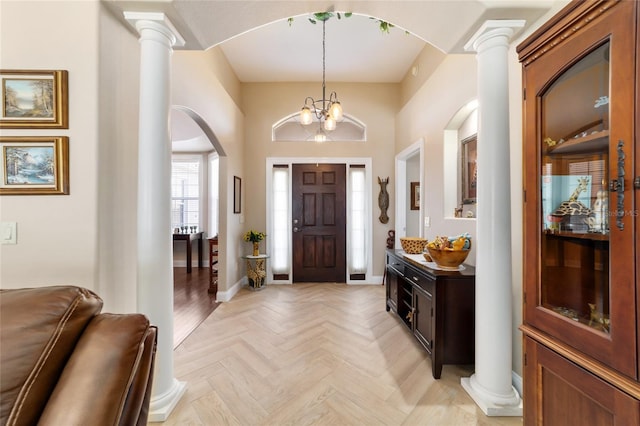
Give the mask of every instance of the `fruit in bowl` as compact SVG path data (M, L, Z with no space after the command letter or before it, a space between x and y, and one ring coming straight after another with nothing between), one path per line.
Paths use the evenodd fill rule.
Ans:
M427 239L418 237L400 237L400 242L403 250L408 254L419 254L423 253L425 246L428 242Z
M471 238L466 234L455 237L437 237L426 245L428 254L424 254L426 261L433 260L441 269L458 270L460 265L465 261L471 248Z

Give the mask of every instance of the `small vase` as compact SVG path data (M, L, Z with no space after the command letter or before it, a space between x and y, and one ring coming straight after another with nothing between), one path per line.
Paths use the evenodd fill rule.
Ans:
M259 242L253 242L253 256L258 256L259 254Z

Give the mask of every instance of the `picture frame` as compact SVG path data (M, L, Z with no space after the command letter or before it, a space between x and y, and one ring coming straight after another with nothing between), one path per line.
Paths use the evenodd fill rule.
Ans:
M2 108L0 114L0 128L26 129L27 128L68 129L68 72L64 70L10 70L0 69L0 96L2 100Z
M69 195L69 138L62 136L8 136L0 138L0 195Z
M420 183L418 182L411 182L410 185L411 190L410 205L410 210L419 210L420 208Z
M461 199L462 197L461 204L467 205L470 204L475 204L477 200L477 133L461 141Z
M241 213L241 178L237 176L234 176L234 195L233 214L237 214Z

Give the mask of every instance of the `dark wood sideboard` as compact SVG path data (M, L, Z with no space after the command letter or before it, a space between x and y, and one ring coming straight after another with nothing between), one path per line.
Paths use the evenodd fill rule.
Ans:
M387 249L386 254L386 310L395 313L431 356L433 377L439 379L441 375L443 364L473 364L475 352L475 268L466 264L463 271L445 271L428 268L425 264L403 256L404 251Z

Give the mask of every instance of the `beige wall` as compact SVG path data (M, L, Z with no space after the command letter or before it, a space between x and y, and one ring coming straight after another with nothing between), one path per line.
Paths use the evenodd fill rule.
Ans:
M0 245L0 287L7 288L61 284L73 284L97 289L98 256L98 166L98 125L99 79L98 56L99 38L97 25L100 6L95 2L4 2L0 3L0 21L2 44L0 51L0 69L63 69L69 72L69 129L59 130L17 129L3 129L0 134L24 136L51 135L69 136L70 195L26 196L0 196L0 216L2 221L17 221L17 245Z
M376 201L380 188L376 178L394 177L393 158L395 154L394 137L395 122L394 117L399 105L399 86L395 84L342 84L327 82L327 89L337 92L345 113L362 121L367 127L367 142L344 142L336 141L320 144L313 142L271 142L271 126L284 117L299 111L307 96L321 97L321 83L243 84L243 109L246 115L246 154L242 178L246 196L243 201L244 229L266 230L265 197L266 157L318 157L321 162L323 158L372 157L372 186L371 191L373 202L373 274L382 276L384 266L384 252L388 230L394 227L393 213L388 224L381 224L378 219L380 212ZM389 185L390 205L388 213L394 212L394 191Z
M424 174L423 178L424 214L431 218L431 227L423 229L423 235L431 240L437 235L455 235L466 231L475 236L475 221L449 218L453 212L445 212L443 203L444 195L444 153L443 149L444 131L450 121L459 109L475 98L477 89L475 56L471 54L448 55L441 63L428 80L405 105L396 116L396 154L420 139L424 138ZM467 261L475 265L475 252L473 248ZM457 164L449 164L445 167L457 167Z
M244 231L244 225L240 223L241 216L232 213L233 199L233 176L242 176L245 152L245 119L234 98L230 93L237 97L237 81L220 50L214 48L205 52L187 51L175 51L172 60L172 104L190 107L206 121L225 151L226 156L220 157L219 218L220 263L219 290L226 291L239 282L245 272L240 268L238 258L242 255L241 236ZM243 181L243 188L247 187Z
M98 249L99 267L98 292L105 301L105 310L111 311L130 312L137 310L137 180L138 158L139 65L140 49L137 35L123 25L110 13L103 8L99 18L100 31L98 55L99 65L99 87L96 99L99 119L98 160L97 174L99 183L97 196L98 210Z

